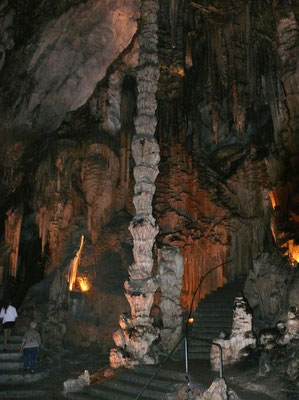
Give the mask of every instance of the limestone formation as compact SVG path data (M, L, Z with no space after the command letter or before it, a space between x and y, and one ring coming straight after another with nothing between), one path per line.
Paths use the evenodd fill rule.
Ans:
M138 0L123 2L119 0L108 0L100 3L96 0L92 0L81 4L77 7L71 8L57 19L49 22L44 28L37 47L28 63L27 71L34 83L35 89L29 99L19 98L20 110L17 118L19 124L32 125L32 119L36 119L36 124L40 127L50 129L57 129L67 112L78 108L84 104L91 95L96 85L105 75L109 66L130 43L137 28L137 22Z
M0 5L0 72L5 63L6 52L13 49L15 45L13 30L12 28L16 13L14 9L9 7L9 0L3 0Z
M273 326L276 322L285 317L288 308L292 306L296 306L296 295L293 294L296 287L296 269L290 267L287 261L287 258L282 256L277 250L271 253L264 253L259 257L253 261L253 267L249 272L244 288L244 294L253 310L254 318L261 321L262 326L271 325Z
M76 379L69 379L63 383L63 393L66 398L67 394L68 393L73 392L77 392L82 390L84 386L89 385L90 383L90 375L88 370L86 370Z
M222 353L223 365L228 365L233 364L245 357L249 354L249 349L254 349L256 346L256 338L254 333L252 330L252 315L248 307L247 301L241 296L235 299L234 303L233 320L232 330L228 339L220 337L212 340L222 346ZM214 370L219 370L219 349L217 345L212 345L210 355L211 365Z
M157 105L155 98L159 73L157 66L157 22L158 0L142 0L141 5L141 28L138 40L140 47L137 77L137 116L135 120L136 134L132 142L132 152L135 162L134 172L135 182L133 202L135 206L136 214L130 224L129 229L133 238L133 248L134 262L129 269L129 278L125 283L125 295L129 303L131 310L130 316L122 315L120 319L121 330L115 332L114 339L118 349L112 349L110 356L110 362L112 367L124 366L129 367L137 363L153 363L157 361L157 356L151 350L152 343L158 336L158 329L152 325L152 320L150 312L158 282L152 275L153 262L152 249L158 230L152 214L152 201L155 190L155 182L158 172L158 164L160 160L159 147L154 137L156 122L155 112Z
M23 216L23 211L22 207L15 210L11 209L6 212L5 229L5 243L10 249L10 262L8 267L9 271L8 272L10 276L16 277L17 275L18 259L20 235Z
M170 352L178 342L182 335L183 313L180 300L180 296L182 288L182 280L184 269L183 258L178 247L163 247L159 252L159 270L161 287L161 299L160 306L162 313L162 318L163 326L161 330L160 335L163 347L168 352Z
M195 400L239 400L239 398L234 391L228 389L227 385L224 379L222 378L218 378L213 381L211 385L204 393L199 396L195 396Z

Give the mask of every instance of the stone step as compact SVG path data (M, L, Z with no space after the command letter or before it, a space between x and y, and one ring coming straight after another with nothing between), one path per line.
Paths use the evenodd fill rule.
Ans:
M158 377L166 378L175 379L176 381L183 382L185 381L185 373L176 371L170 369L166 369L162 368L158 373ZM156 372L159 367L159 365L154 366L146 365L139 365L134 368L137 373L141 373L150 377Z
M7 345L7 350L10 351L19 351L21 346L21 343L17 342L13 342L9 341ZM1 353L5 352L3 350L3 345L1 348Z
M227 302L233 302L237 296L236 293L232 293L216 292L212 294L211 294L203 299L202 298L201 303L204 303L212 301L215 302L218 300L218 301L223 300L223 302L229 301Z
M118 381L122 382L131 383L136 383L140 384L144 386L149 381L150 377L149 375L137 374L133 372L125 372L121 374L120 374L118 378ZM154 385L155 387L164 389L165 388L170 388L178 382L177 380L168 378L160 378L159 375L154 379Z
M0 363L0 370L15 370L23 368L23 362L18 360L1 360Z
M134 370L126 370L118 375L114 378L107 380L101 384L90 385L85 387L83 392L77 393L69 393L67 396L68 399L79 400L99 399L124 400L134 400L138 394L142 391L143 387L147 384L152 376L157 370L159 366L136 366ZM175 384L186 384L185 374L177 371L162 369L151 383L142 396L141 399L145 400L160 399L166 398L167 394L173 391Z
M189 358L191 359L206 360L210 360L210 353L204 353L193 352L189 353Z
M41 372L36 372L33 374L28 373L24 373L23 370L16 372L18 371L10 370L1 370L0 368L0 385L18 385L36 382L48 376L49 372L50 371L46 370Z
M18 352L6 351L8 352L4 352L0 353L0 362L4 360L17 360L21 359L21 354Z
M88 393L87 392L83 390L84 391L76 392L71 392L67 393L66 398L66 399L73 400L94 400L99 399L99 397L92 394ZM119 399L117 396L115 399Z
M232 324L232 320L228 320L220 321L216 319L217 320L199 321L193 324L193 330L206 326L211 327L217 327L224 328L226 327L231 328Z
M74 400L134 400L136 399L136 395L131 393L127 393L120 390L114 390L110 388L109 388L101 387L103 388L98 388L96 393L91 393L86 389L82 392L74 393L70 393L67 395L67 399ZM151 398L144 396L143 396L139 399L144 400L151 400Z
M215 337L213 332L199 332L201 333L195 332L191 332L190 336L192 336L192 339L191 337L190 341L194 341L193 336L196 336L198 339L213 340ZM205 341L201 342L204 343L204 342ZM219 332L218 333L219 335Z
M22 335L11 335L9 338L9 342L16 342L20 343L22 341L23 337ZM3 344L4 340L4 339L3 335L0 335L0 343L2 342Z
M210 333L215 335L218 336L220 332L224 330L225 331L229 333L231 329L231 327L212 327L202 326L192 331L192 334L198 336L199 336L203 333Z
M230 318L233 316L233 312L232 309L225 309L217 311L215 311L200 309L200 310L194 313L193 316L194 320L196 320L204 317L223 318Z
M188 351L191 353L197 353L195 352L202 353L210 353L211 347L212 346L205 347L198 345L200 346L192 345L190 347L189 345Z
M104 386L107 389L111 389L121 391L130 394L138 395L141 391L145 385L135 382L134 384L111 379L98 386L101 390ZM145 391L144 394L151 399L155 399L160 400L162 396L167 394L168 392L167 388L156 387L153 381ZM98 390L95 386L89 388L88 392L96 394L100 394Z
M32 389L25 388L19 387L18 390L14 390L17 388L12 388L12 390L7 389L3 390L0 390L0 398L1 400L5 399L9 400L18 399L24 400L25 399L36 399L41 400L41 399L45 400L50 399L50 395L48 394L46 390Z
M200 302L200 308L198 308L198 312L199 310L202 312L220 312L224 311L225 312L232 311L233 304L221 304L217 303L215 304L211 303L207 304L201 304Z
M194 322L190 331L190 336L196 336L200 339L212 340L218 337L221 331L226 331L229 335L232 328L233 304L236 296L241 294L244 284L244 280L240 280L226 285L209 295L199 302L198 306L193 315ZM189 357L192 359L209 359L211 344L206 343L205 346L200 340L192 339L190 337L189 348Z

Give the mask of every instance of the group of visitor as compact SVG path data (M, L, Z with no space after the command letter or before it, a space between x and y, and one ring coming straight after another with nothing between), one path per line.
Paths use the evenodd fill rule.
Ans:
M25 333L22 341L20 349L20 353L23 353L23 357L24 371L27 372L34 373L35 371L36 357L38 349L41 344L41 338L39 333L36 329L38 323L31 321L29 329ZM11 330L15 325L18 314L16 308L12 304L11 300L7 300L1 309L0 316L1 326L3 330L3 336L4 344L3 351L6 352L9 339L11 334Z

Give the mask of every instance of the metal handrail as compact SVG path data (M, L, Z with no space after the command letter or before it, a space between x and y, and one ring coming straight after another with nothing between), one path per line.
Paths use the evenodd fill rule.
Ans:
M193 294L191 302L189 314L186 323L186 330L188 333L188 322L192 315L193 311L193 305L195 298L196 295L202 284L204 280L210 273L218 268L231 262L233 260L231 259L227 261L218 265L217 266L212 268L205 274L200 278L200 281L196 289Z
M170 358L182 341L185 340L185 357L186 367L185 369L186 375L185 377L189 384L188 372L189 374L187 359L188 361L188 354L186 358L186 348L187 336L183 335L169 354L166 358L152 375L148 382L146 383L135 399L135 400L139 400L142 395L148 387L150 384L158 374L159 372ZM210 340L206 339L197 338L196 336L189 336L191 339L205 342L211 344L216 345L219 349L220 350L219 355L219 377L223 379L223 364L222 351L222 347L220 344Z
M185 335L183 335L172 350L168 355L166 358L159 367L154 373L149 380L144 386L141 391L135 399L136 400L138 400L140 397L144 392L149 385L157 375L158 373L169 359L175 351L180 344L185 338Z
M223 358L222 347L220 344L210 340L206 339L199 338L195 336L189 336L190 339L194 340L201 341L217 346L219 349L219 377L222 378L223 378Z

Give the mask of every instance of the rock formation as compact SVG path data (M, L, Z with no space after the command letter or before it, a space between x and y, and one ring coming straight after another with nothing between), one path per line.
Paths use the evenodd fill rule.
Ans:
M223 365L233 364L245 357L249 354L249 349L254 349L256 346L256 336L252 329L252 315L249 309L247 301L241 296L236 298L234 302L233 321L232 330L229 338L222 337L222 332L219 338L212 340L220 345L221 344ZM219 349L217 345L212 345L210 355L211 365L214 370L219 370Z
M139 39L140 44L137 78L137 116L135 122L136 133L132 142L132 154L135 161L134 173L135 181L133 202L136 210L136 214L131 223L129 229L133 238L133 248L134 262L129 269L129 278L125 283L125 294L132 310L129 316L122 314L120 322L122 330L118 330L114 335L114 340L118 348L111 350L110 357L111 366L115 368L123 365L129 367L137 363L153 363L157 361L155 354L151 353L151 345L158 336L158 329L153 327L150 312L152 306L157 285L156 278L152 275L153 263L152 249L158 230L152 214L152 201L155 190L155 181L158 174L158 164L160 160L158 144L154 137L156 125L156 118L155 113L157 104L155 99L159 74L157 67L157 23L158 1L144 0L141 3L141 27Z
M281 319L285 317L288 307L294 306L298 306L298 300L295 294L297 282L296 273L296 268L291 268L288 263L287 258L282 256L278 251L271 253L264 253L259 257L253 261L253 268L249 270L248 276L244 288L244 294L249 303L253 311L254 321L258 326L266 325L271 326Z
M184 270L183 258L178 248L174 246L172 247L165 247L160 250L158 263L159 267L161 298L160 306L162 313L162 328L160 332L161 341L164 348L168 353L171 352L174 347L178 342L182 335L183 315L180 298L182 287L182 279Z
M195 400L238 400L239 398L236 394L235 392L230 389L228 389L227 385L224 379L216 378L211 385L203 394L199 396L195 396Z

